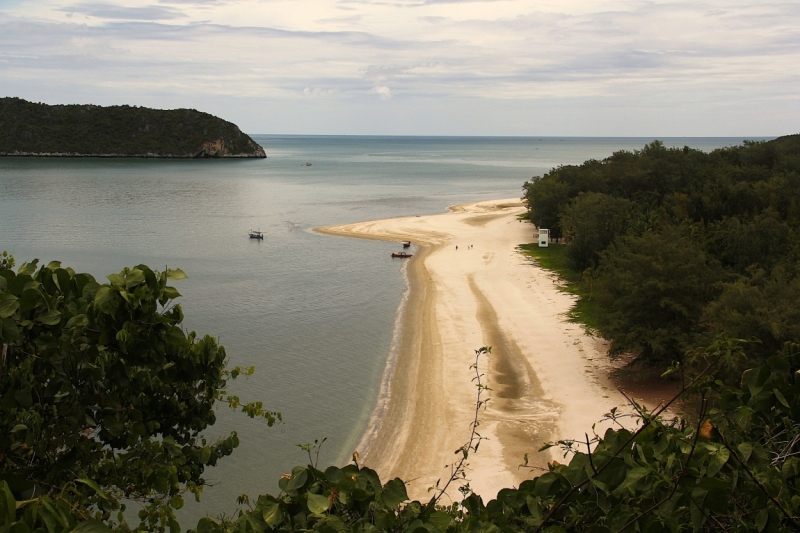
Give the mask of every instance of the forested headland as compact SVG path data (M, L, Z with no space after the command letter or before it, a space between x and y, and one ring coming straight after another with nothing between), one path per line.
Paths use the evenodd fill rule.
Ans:
M800 140L800 134L763 142L751 142L706 153L689 148L667 149L658 140L634 152L619 151L603 161L591 160L577 166L561 166L524 184L530 219L537 227L549 228L552 237L563 241L568 268L581 277L584 298L593 300L601 309L594 324L611 344L611 354L629 353L659 365L681 360L686 350L708 345L717 335L753 341L746 350L761 361L780 352L786 342L800 342Z
M0 98L0 156L101 157L206 158L266 158L264 149L234 124L209 114L191 109L161 110L126 105L105 107L93 105L50 105L29 102L19 98Z

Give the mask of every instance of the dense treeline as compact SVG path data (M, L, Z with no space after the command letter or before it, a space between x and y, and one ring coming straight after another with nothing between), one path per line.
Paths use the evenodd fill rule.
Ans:
M28 102L19 98L0 98L0 155L50 155L182 157L266 157L263 148L234 124L208 114L191 109L161 110L133 106L55 105Z
M762 360L780 351L786 341L800 342L800 281L798 267L800 248L800 134L763 142L752 142L707 153L689 148L667 149L658 140L635 152L621 151L602 161L590 160L579 166L562 166L524 185L530 220L539 227L550 228L552 236L565 242L570 266L592 285L592 295L603 307L599 325L601 334L612 342L612 353L634 353L654 362L679 360L686 349L707 344L719 333L732 338L759 340L747 351Z

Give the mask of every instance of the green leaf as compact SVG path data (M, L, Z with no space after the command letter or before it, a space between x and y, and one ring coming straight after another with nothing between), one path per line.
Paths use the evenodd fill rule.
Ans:
M440 511L434 511L429 518L430 523L434 525L438 529L444 531L448 528L453 521L453 518L448 514L444 512Z
M176 281L186 279L189 277L181 269L175 268L177 269L167 269L167 275L168 279Z
M137 269L133 269L127 273L125 280L126 287L131 288L137 286L145 281L145 275L141 270Z
M112 303L117 292L108 286L101 286L95 295L94 300L95 305L99 306L101 309Z
M198 521L196 529L196 533L215 533L221 531L221 529L216 522L210 518L204 517Z
M323 514L328 510L329 506L329 502L328 498L323 495L309 493L307 496L307 500L308 507L311 512L315 514Z
M78 327L84 327L88 325L89 321L87 315L83 314L78 314L69 319L66 325L67 328Z
M755 524L758 532L763 531L767 524L769 517L769 512L765 509L761 509L756 516Z
M116 287L121 287L125 285L125 280L118 274L110 274L106 276L109 281Z
M742 457L742 459L745 463L748 460L753 450L754 446L751 442L741 442L737 447L738 450Z
M387 483L383 488L382 496L384 504L389 508L394 510L398 508L399 504L409 499L404 482L400 478L395 478Z
M111 499L100 487L96 482L90 479L84 478L82 479L77 479L76 482L84 484L88 486L94 490L101 498L105 500L110 501Z
M36 270L38 263L38 259L34 259L31 263L23 263L17 271L17 275L26 275L30 276L34 274Z
M302 469L292 475L285 489L287 492L292 490L296 490L304 486L308 478L308 473L306 469Z
M181 296L181 295L178 290L173 287L169 286L164 289L162 296L167 300L174 299L175 299Z
M153 483L153 487L157 492L162 493L166 493L169 489L169 481L167 477L162 475L158 475L155 479Z
M9 526L3 533L30 533L30 529L26 523L21 521L16 521Z
M71 533L111 533L111 531L106 525L101 522L97 520L89 520L84 522L78 523Z
M204 446L200 451L200 455L201 463L204 464L208 464L209 461L211 457L212 451L210 447L206 446Z
M711 477L715 476L728 460L730 455L730 451L724 447L720 447L711 457L707 469L707 475Z
M61 319L61 312L54 310L44 312L36 317L36 321L46 325L56 325L60 323Z
M247 523L250 527L254 533L260 533L263 529L262 524L258 520L252 513L245 513L244 517ZM242 529L239 530L242 531Z
M0 481L0 526L9 525L15 520L16 508L16 501L6 481Z
M20 332L19 328L16 324L13 319L9 318L2 318L2 329L0 329L1 334L0 336L4 341L11 342L15 341L20 339Z
M281 510L279 502L273 499L268 499L263 503L262 510L262 516L264 520L270 527L275 528L283 522L283 514Z
M779 402L783 405L788 408L790 408L790 406L783 394L777 389L774 389L774 393Z
M621 491L628 489L634 492L633 485L634 485L649 474L650 470L646 468L642 467L633 467L628 473L624 481L616 490Z
M9 294L0 295L0 318L7 318L11 316L18 310L19 306L19 302L17 297L13 295Z
M40 518L45 524L48 533L58 533L57 523L53 516L47 508L41 507L38 512Z
M30 288L26 288L22 293L20 300L20 313L26 313L34 309L44 303L41 293L34 287Z
M179 495L177 495L170 499L170 505L173 509L177 510L181 509L184 505L184 501L182 497Z
M67 270L59 268L54 273L52 277L58 288L60 292L66 296L68 296L70 292L71 288L70 282L71 278L69 273Z

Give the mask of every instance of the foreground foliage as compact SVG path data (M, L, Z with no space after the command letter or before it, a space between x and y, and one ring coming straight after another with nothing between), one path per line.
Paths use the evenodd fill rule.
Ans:
M688 361L697 374L682 394L694 393L700 411L693 423L684 418L663 419L668 404L651 413L640 407L633 424L614 411L607 416L620 426L582 441L561 441L568 464L551 463L548 471L514 488L502 489L495 500L485 503L478 495L469 493L460 505L440 506L436 496L427 502L404 502L407 498L403 482L397 478L382 485L374 471L357 465L320 471L313 465L298 467L281 479L281 495L259 497L254 507L229 520L201 519L197 533L254 533L280 531L441 533L571 531L604 532L640 531L653 532L705 531L767 532L797 531L800 526L800 424L800 377L798 373L799 346L787 345L784 355L771 357L765 365L742 373L740 386L726 386L714 374L744 356L739 343L719 340L709 348L691 354Z
M42 494L54 499L69 496L70 508L93 511L93 516L111 524L114 519L123 523L123 499L142 502L141 527L154 530L179 529L172 510L181 508L186 491L198 498L204 485L203 471L239 446L236 433L209 443L201 433L216 421L214 405L222 401L273 424L280 415L264 410L259 402L241 406L239 399L224 392L227 380L240 374L243 369L226 370L226 353L213 337L184 332L182 308L172 302L180 294L168 281L186 278L181 270L154 271L142 265L108 276L109 283L99 284L91 275L77 273L54 262L37 269L37 261L12 269L14 258L6 258L0 279L0 476L16 499L31 500Z

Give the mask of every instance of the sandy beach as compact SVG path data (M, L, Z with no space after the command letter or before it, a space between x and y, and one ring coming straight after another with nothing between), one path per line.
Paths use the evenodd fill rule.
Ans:
M403 313L398 352L388 378L388 390L369 431L359 448L362 463L377 470L384 481L397 476L407 481L411 498L429 499L428 489L448 477L455 452L467 439L477 397L471 369L476 348L492 345L492 354L480 361L492 399L481 415L480 433L484 438L478 453L470 457L468 475L472 489L487 501L501 488L515 486L538 472L519 467L527 452L530 465L542 467L555 458L562 460L559 450L537 452L544 442L568 438L579 439L613 407L627 408L627 401L607 380L606 343L587 334L581 326L567 322L566 316L574 297L559 291L551 274L536 266L516 249L518 245L535 241L532 225L517 218L526 210L518 198L479 202L451 207L447 214L379 220L316 229L325 234L414 243L414 256L408 266L410 294Z

